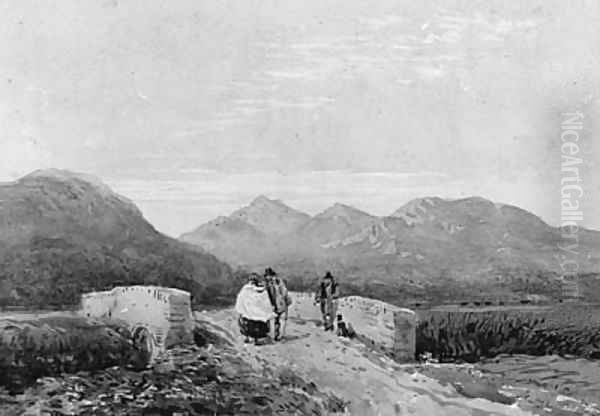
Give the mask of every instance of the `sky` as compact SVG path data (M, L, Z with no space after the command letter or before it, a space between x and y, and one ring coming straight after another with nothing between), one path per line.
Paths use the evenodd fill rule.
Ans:
M600 230L600 147L596 133L600 120L600 3L594 1L533 0L529 1L393 0L368 1L356 0L209 0L205 1L111 0L45 2L22 0L0 1L0 181L12 181L36 169L54 167L96 175L118 192L134 200L145 215L159 230L175 237L219 215L226 215L262 194L314 214L339 201L378 215L389 214L413 198L428 196L455 198L476 195L528 209L554 225L560 224L561 182L561 124L567 112L580 111L583 116L579 140L583 225Z

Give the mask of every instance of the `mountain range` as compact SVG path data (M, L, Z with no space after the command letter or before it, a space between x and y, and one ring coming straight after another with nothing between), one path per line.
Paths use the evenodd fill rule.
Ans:
M140 211L131 201L113 192L105 185L93 177L60 170L41 170L28 175L14 182L0 184L0 304L45 307L53 305L72 305L78 303L81 292L106 289L121 284L157 284L190 290L196 303L216 303L231 299L236 290L236 280L230 266L201 249L168 237L160 233L145 219Z
M560 264L566 253L559 249L559 244L566 244L560 229L549 225L533 214L515 206L493 202L479 197L450 200L434 197L415 199L386 216L378 217L339 202L315 216L310 216L286 205L281 201L260 196L228 216L222 216L182 235L179 240L201 247L233 265L260 271L263 267L272 266L289 276L293 285L305 286L314 284L315 277L327 270L333 271L356 291L375 291L381 294L408 297L448 296L455 298L463 296L509 296L535 293L555 297L562 297L561 269ZM596 297L596 282L600 276L600 232L580 228L578 233L577 262L588 295Z
M557 247L564 240L559 229L550 226L534 215L517 207L496 203L477 197L453 200L432 197L416 199L386 216L378 217L344 204L336 204L314 216L296 210L279 201L262 196L227 216L221 216L176 239L161 234L144 217L134 203L113 191L96 178L62 170L40 170L13 182L0 184L0 305L21 305L40 307L77 304L81 293L129 284L156 284L190 290L196 304L221 304L231 302L241 284L241 278L246 271L273 267L288 279L290 288L300 290L312 289L320 275L329 269L337 276L344 291L400 303L407 299L454 299L477 296L518 296L531 293L561 297L560 262L566 254ZM600 232L580 229L576 251L584 297L600 301Z

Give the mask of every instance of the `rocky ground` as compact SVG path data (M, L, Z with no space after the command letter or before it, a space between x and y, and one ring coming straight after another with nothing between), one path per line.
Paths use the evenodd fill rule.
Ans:
M16 396L0 393L0 415L112 415L276 415L324 415L343 413L346 404L343 400L332 395L319 392L315 385L299 377L292 370L266 365L259 372L243 360L236 350L228 347L210 345L203 347L192 346L173 349L151 368L141 371L117 367L91 373L87 372L43 378L23 394Z

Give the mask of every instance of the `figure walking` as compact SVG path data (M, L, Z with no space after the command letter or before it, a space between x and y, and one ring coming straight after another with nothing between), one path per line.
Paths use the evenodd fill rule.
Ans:
M332 274L328 271L322 279L315 295L315 303L319 303L321 311L324 328L325 331L334 330L334 321L336 316L338 292L337 283Z
M241 334L245 336L245 342L249 343L251 338L254 339L254 344L259 345L263 339L268 338L269 328L268 321L274 317L273 309L264 283L258 274L254 273L250 275L249 282L243 286L238 295L236 301L235 309L239 316L238 322Z
M282 325L282 319L287 322L287 316L288 308L291 303L291 299L286 286L284 282L271 267L266 269L264 274L268 293L275 314L273 326L274 338L275 342L281 340L283 333L281 329Z

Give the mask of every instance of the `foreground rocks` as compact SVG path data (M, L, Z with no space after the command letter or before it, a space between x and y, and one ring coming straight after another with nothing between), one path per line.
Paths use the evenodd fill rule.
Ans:
M42 378L34 386L17 396L8 396L5 391L0 400L0 414L7 415L212 415L323 415L343 412L345 403L336 397L319 392L315 385L304 380L289 370L264 367L263 373L258 373L241 359L235 350L225 347L215 347L211 344L207 347L190 346L171 350L152 367L141 371L117 367L91 373L81 372L76 374Z
M149 356L134 345L128 328L116 322L89 319L76 316L65 315L41 317L26 319L0 319L0 385L13 393L20 393L38 378L63 373L71 373L79 371L91 371L117 365L139 367L143 366L147 363Z

